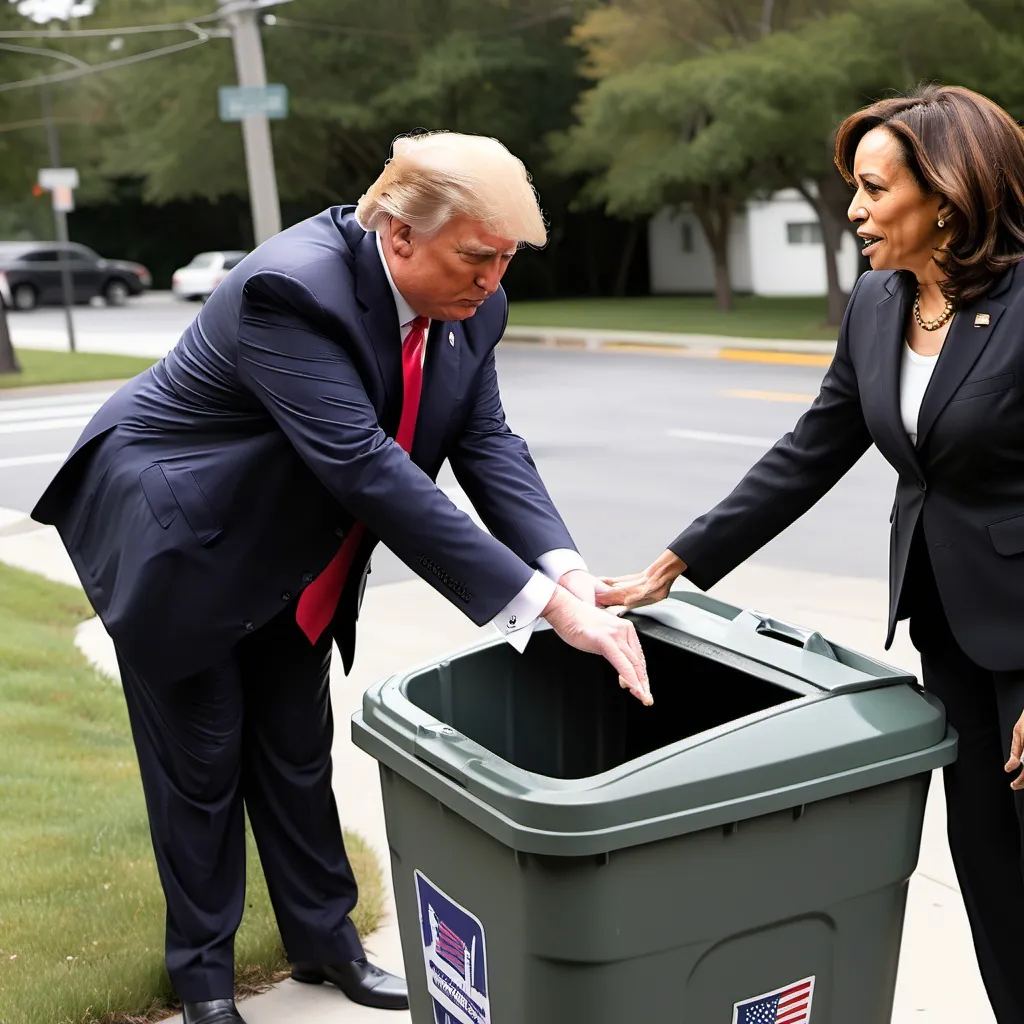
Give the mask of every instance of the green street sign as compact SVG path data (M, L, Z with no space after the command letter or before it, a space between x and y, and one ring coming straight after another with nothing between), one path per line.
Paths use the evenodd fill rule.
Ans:
M225 121L240 121L251 115L264 115L271 119L285 119L288 114L288 88L277 83L261 87L219 87L218 92L220 120Z

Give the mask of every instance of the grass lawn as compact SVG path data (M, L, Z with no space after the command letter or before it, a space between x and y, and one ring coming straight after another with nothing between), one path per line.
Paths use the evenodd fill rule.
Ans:
M23 372L15 374L0 374L0 388L6 388L103 380L118 380L133 377L153 364L154 359L123 355L56 351L32 349L17 349L16 353Z
M839 329L826 325L826 298L767 298L745 295L736 297L734 311L718 312L711 297L665 296L555 300L526 302L511 300L510 305L510 324L515 326L588 327L615 330L632 330L723 335L747 338L775 338L805 340L835 340Z
M163 964L164 905L155 870L133 746L120 687L96 673L73 645L74 626L92 614L84 597L77 591L0 564L0 842L0 1024L123 1024L166 1017L171 995ZM236 946L240 990L257 990L286 967L258 860L250 840L247 906ZM362 935L375 929L383 909L380 865L357 837L346 837L362 892L355 924Z

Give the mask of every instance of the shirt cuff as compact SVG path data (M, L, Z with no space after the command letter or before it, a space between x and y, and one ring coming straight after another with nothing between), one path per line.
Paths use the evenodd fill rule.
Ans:
M581 555L576 550L563 548L561 549L554 549L538 556L536 562L541 572L550 579L556 582L567 572L577 570L588 571L586 564Z
M557 582L536 571L521 591L492 621L495 626L510 645L514 647L519 653L523 653L536 626L541 614L555 592Z

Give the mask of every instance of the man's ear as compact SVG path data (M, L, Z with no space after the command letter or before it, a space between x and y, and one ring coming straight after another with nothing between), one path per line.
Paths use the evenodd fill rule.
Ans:
M411 226L392 218L390 229L390 235L392 251L400 258L408 258L412 256L414 247Z

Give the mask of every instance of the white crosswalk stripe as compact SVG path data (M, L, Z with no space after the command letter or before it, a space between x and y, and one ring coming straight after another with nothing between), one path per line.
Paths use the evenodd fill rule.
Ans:
M55 450L59 445L69 448L75 436L89 421L111 394L109 389L30 397L7 398L0 393L0 435L21 435L26 441L0 443L0 470L14 469L28 466L60 463L66 456L66 451L59 452ZM43 447L32 441L31 435L39 434L41 439L47 435L64 430L69 436L47 442L46 451L39 453L31 451L33 447Z

